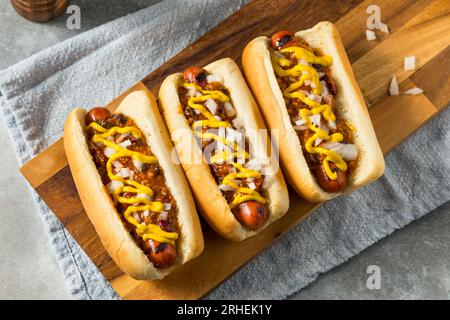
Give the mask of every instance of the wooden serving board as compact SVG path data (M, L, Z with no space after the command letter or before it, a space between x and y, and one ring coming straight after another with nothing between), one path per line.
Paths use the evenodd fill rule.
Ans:
M385 155L450 103L450 0L396 0L375 0L381 8L382 22L389 24L390 34L377 32L378 40L369 42L365 39L366 9L373 1L334 1L330 0L312 1L272 1L256 0L241 9L133 87L127 93L137 89L150 89L156 96L160 84L167 75L180 71L190 65L205 65L217 59L229 56L239 63L242 49L255 36L271 33L280 29L289 29L295 31L308 28L320 21L327 20L335 23L340 32L359 84L370 107L370 114ZM45 201L108 280L121 297L128 299L198 299L205 295L265 248L272 244L274 240L310 215L318 206L306 202L291 192L291 206L287 215L258 235L240 243L228 242L217 235L204 223L205 250L202 255L178 269L163 280L149 281L137 281L122 273L106 253L83 209L73 182L64 152L62 140L60 140L21 168L21 172ZM398 77L401 91L417 86L425 90L424 95L391 97L386 94L393 73ZM403 71L403 58L410 55L417 56L418 66L414 71ZM112 109L121 101L126 93L107 105Z

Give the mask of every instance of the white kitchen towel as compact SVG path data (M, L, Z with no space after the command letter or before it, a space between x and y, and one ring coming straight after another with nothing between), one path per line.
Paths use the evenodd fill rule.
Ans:
M62 126L69 111L76 106L104 105L243 5L246 1L221 0L194 0L186 1L168 0L88 31L45 50L7 69L0 72L0 108L5 118L21 164L29 160L59 138L62 133ZM207 298L284 298L308 284L320 274L340 264L380 239L439 206L450 199L450 129L450 111L446 110L390 154L387 158L386 175L377 182L349 196L343 196L322 206L317 212L248 264L210 294ZM105 299L118 297L108 283L40 198L33 193L71 292L76 299Z

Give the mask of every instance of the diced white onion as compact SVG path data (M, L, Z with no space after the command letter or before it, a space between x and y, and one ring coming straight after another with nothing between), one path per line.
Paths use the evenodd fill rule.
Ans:
M371 41L376 40L376 36L374 32L370 30L366 30L366 37L368 41Z
M127 168L121 168L119 172L119 174L122 178L126 178L130 176L130 170Z
M211 74L207 75L206 79L208 83L217 82L218 82L222 83L223 81L222 77L216 74Z
M309 117L311 122L316 126L319 127L321 122L321 114L313 114L313 115Z
M127 148L128 146L132 145L131 141L130 140L126 140L118 144L120 146L123 148Z
M129 134L127 133L123 133L125 134L121 134L117 137L116 142L117 143L123 142L124 140L128 138Z
M301 125L299 126L295 125L297 126L293 126L294 130L299 131L303 131L308 129L307 126Z
M259 159L254 158L250 160L245 164L245 166L246 168L257 171L261 171L262 167L258 160Z
M390 95L393 96L397 96L399 93L399 88L397 80L394 74L393 76L390 84L389 91Z
M141 198L146 199L150 201L151 201L151 196L147 194L143 193L140 193L136 195L137 198Z
M413 95L419 95L423 93L424 92L421 88L415 87L413 88L408 90L404 92L404 94Z
M257 189L256 188L256 186L254 182L250 182L249 184L248 182L248 187L253 190Z
M299 118L301 119L295 121L295 123L298 127L299 126L306 124L306 120L302 118Z
M134 180L135 174L136 173L132 170L130 170L129 173L129 179Z
M389 29L387 25L388 24L382 23L380 23L379 28L379 30L385 33L389 33Z
M164 210L167 211L171 210L171 203L164 203Z
M195 96L196 92L196 89L193 87L189 86L188 88L187 86L188 91L188 95L191 97Z
M232 120L232 123L235 128L239 129L243 127L242 121L238 118L234 118L236 119Z
M336 126L336 122L334 121L328 121L328 126L331 130L335 130L337 128Z
M112 148L108 147L106 147L104 151L105 156L109 158L114 154L117 152Z
M199 97L203 95L201 92L197 91L195 91L195 95L194 93L195 97Z
M141 219L138 213L136 211L134 214L133 212L133 217L136 221L140 223L141 221Z
M112 164L115 168L119 169L123 168L123 165L117 160L115 161L113 161Z
M123 186L123 183L117 180L112 180L107 186L108 192L111 193L115 192L118 188Z
M325 75L325 73L321 71L318 72L319 78L320 78Z
M318 103L320 103L322 99L322 97L315 94L311 94L307 97L310 99Z
M330 129L329 128L327 125L321 123L320 128L320 129L326 133L327 134L328 134Z
M150 211L148 210L147 210L143 211L144 218L145 217L149 217L150 215Z
M216 116L213 117L218 121L222 121L222 118L221 117L216 115Z
M226 114L230 117L234 116L236 113L231 103L229 102L225 102L224 105L225 110Z
M136 169L140 171L142 170L143 164L141 161L134 159L133 158L133 163Z
M221 184L218 186L220 190L225 191L233 191L234 189L234 188L228 185L225 184Z
M159 213L158 220L166 221L168 218L168 213L167 211L163 211Z
M314 142L314 145L317 146L324 140L321 138L316 138Z
M326 96L330 94L327 84L324 80L321 81L322 89L322 96Z
M416 61L416 57L414 56L408 56L404 58L404 70L406 71L410 70L414 70L415 68Z
M316 88L316 86L315 82L311 81L310 84L311 88Z
M199 114L201 114L201 111L197 109L194 109L194 113L198 115Z
M311 85L311 81L307 79L305 81L304 79L304 84L308 86L309 86Z
M323 147L330 150L334 151L342 156L343 159L348 161L355 160L357 159L358 155L358 150L355 144L348 144L333 142L330 143L325 143L321 146Z
M217 106L218 108L217 102L213 99L207 99L205 104L206 106L212 114L216 114L217 112Z

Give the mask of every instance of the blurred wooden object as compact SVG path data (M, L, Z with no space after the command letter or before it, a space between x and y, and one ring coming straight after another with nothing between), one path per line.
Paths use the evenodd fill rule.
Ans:
M71 0L11 0L11 3L17 13L29 20L37 22L44 22L49 21L61 15L65 11L69 4Z

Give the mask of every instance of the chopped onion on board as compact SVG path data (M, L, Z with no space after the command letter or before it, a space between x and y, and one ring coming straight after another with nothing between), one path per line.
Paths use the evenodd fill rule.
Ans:
M419 95L423 93L424 92L421 88L415 87L413 88L408 90L402 93L405 93L403 94L414 95Z
M397 80L394 74L393 76L390 84L389 91L390 95L393 96L397 96L399 93L399 88Z
M408 56L404 58L404 70L406 71L410 70L414 70L415 68L416 60L415 56Z

